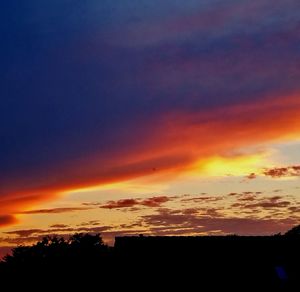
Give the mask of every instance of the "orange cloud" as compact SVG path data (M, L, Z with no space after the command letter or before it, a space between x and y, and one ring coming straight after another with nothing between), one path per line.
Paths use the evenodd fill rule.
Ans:
M55 165L50 168L34 173L25 173L20 177L13 178L2 182L0 193L0 215L4 218L10 218L10 220L3 220L8 223L15 223L10 214L24 212L43 201L53 199L65 191L85 187L127 180L141 176L146 176L155 173L177 173L185 170L193 165L197 161L206 161L210 157L225 155L235 150L257 144L275 141L292 139L300 135L300 99L298 94L285 97L267 98L261 101L207 110L171 112L166 115L147 121L148 126L144 136L140 136L134 145L112 151L111 155L103 157L101 153L88 155L65 165Z

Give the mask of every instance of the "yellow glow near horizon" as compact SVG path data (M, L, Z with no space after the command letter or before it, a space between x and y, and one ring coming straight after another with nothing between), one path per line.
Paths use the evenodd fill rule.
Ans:
M211 158L206 161L202 161L197 163L195 168L196 172L200 173L205 176L245 176L251 173L259 173L262 167L266 166L266 153L261 153L257 154L249 155L244 155L232 157L224 157L216 156Z
M270 150L267 152L261 152L247 155L227 156L229 157L215 156L211 157L205 160L201 160L195 163L190 170L186 170L180 174L184 177L196 177L200 176L204 177L223 176L246 176L253 172L260 173L262 168L270 164L270 156L275 153ZM83 193L89 193L97 191L116 190L128 191L132 193L141 192L147 193L159 189L163 192L167 180L160 179L164 174L160 173L149 177L143 177L121 182L117 182L94 186L67 190L62 194L69 195ZM174 174L169 177L169 183L175 180L181 180L182 178L179 173Z

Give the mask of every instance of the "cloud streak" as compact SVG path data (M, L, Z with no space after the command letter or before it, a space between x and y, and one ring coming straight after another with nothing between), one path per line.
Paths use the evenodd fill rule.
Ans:
M297 223L294 219L286 219L280 220L276 219L254 218L226 217L213 218L209 216L200 216L192 214L173 214L165 210L157 214L144 216L143 219L146 224L151 227L155 235L156 234L165 235L172 234L171 228L167 227L172 227L178 230L177 234L217 234L228 234L251 235L260 235L273 234L287 230L292 226Z
M72 212L89 210L92 208L84 207L64 207L66 208L62 208L44 209L33 210L21 212L19 214L33 215L34 214L56 214Z

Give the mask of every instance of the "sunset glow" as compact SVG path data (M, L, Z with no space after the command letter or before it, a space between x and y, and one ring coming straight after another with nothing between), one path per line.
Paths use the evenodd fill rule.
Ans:
M114 236L128 234L179 235L216 234L254 234L254 224L260 225L261 235L282 232L300 222L300 178L300 2L296 0L279 1L275 0L207 1L162 1L158 0L86 1L73 5L64 0L45 3L29 0L25 9L17 9L8 1L0 11L3 37L1 48L0 167L0 243L3 249L23 243L32 243L46 234L68 235L74 232L100 232L108 243L112 243Z

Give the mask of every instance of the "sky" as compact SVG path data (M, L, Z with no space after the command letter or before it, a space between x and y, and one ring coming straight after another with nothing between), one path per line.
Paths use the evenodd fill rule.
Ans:
M112 244L115 236L140 234L153 235L217 235L221 234L262 235L284 232L300 222L300 118L300 2L296 0L124 0L53 0L1 1L0 8L0 77L0 245L2 251L19 244L30 244L48 234L67 235L76 232L99 232L108 243Z

